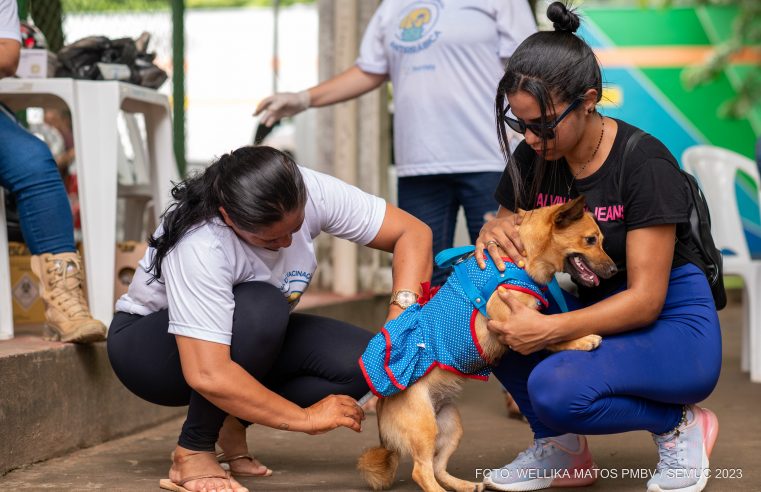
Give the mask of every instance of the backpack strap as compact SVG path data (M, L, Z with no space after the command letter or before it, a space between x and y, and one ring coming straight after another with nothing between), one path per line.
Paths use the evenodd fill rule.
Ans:
M633 150L645 134L646 133L639 129L635 129L635 130L629 137L626 144L622 158L619 179L618 190L621 195L623 188L623 180L625 164Z

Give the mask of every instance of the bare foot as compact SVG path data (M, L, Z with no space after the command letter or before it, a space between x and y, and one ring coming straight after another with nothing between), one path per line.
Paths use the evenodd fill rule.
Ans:
M254 457L249 454L246 438L246 429L237 418L228 415L225 420L220 432L217 444L222 450L223 456L220 460L228 466L232 474L238 476L260 476L264 477L272 475L272 471L260 462Z
M213 452L201 452L193 451L177 446L173 454L173 463L169 472L169 483L162 479L160 487L172 490L171 484L181 484L186 490L196 492L209 492L213 491L220 492L250 492L233 478L231 478L219 465ZM185 477L208 476L207 478L201 478L184 482Z

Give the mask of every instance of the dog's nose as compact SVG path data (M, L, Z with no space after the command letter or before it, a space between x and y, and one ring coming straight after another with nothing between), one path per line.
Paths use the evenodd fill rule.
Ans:
M617 273L618 271L618 270L615 264L611 264L610 268L609 269L609 277L611 277Z

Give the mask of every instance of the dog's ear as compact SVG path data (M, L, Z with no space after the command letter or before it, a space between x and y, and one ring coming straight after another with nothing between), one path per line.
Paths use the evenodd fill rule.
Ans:
M569 226L576 221L580 220L583 216L586 204L584 194L559 207L557 211L555 212L553 220L556 227L560 228L564 228Z

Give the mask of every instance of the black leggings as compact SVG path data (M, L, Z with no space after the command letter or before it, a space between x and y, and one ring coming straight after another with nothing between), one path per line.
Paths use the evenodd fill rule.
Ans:
M233 288L235 303L230 350L231 358L266 387L302 407L307 407L331 394L344 394L358 399L369 390L357 361L372 336L370 332L337 320L305 314L290 314L288 303L276 287L262 282L248 282ZM164 309L146 316L117 312L110 326L107 345L110 362L118 378L131 392L152 403L169 406L190 406L178 443L181 447L197 451L213 451L222 424L227 414L190 388L183 376L175 336L168 333L168 311Z

